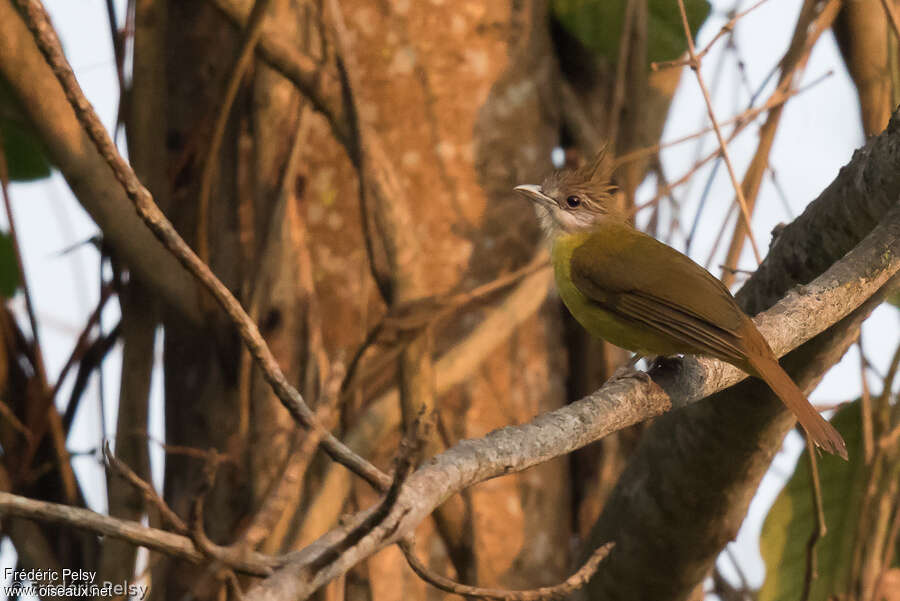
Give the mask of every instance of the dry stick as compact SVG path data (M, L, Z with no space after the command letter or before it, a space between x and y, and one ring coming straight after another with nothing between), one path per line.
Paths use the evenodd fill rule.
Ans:
M898 423L891 431L879 440L879 448L886 449L895 443L900 439L900 423Z
M199 257L205 263L209 263L209 215L209 203L213 177L216 171L216 164L230 113L242 80L253 58L257 42L262 32L263 20L272 0L256 0L251 11L240 50L229 77L213 129L213 133L201 175L198 203L197 244Z
M300 394L287 380L255 324L234 296L188 246L156 205L150 192L142 185L132 169L119 153L81 89L63 53L58 39L39 0L14 0L18 7L39 48L59 81L80 122L102 156L110 166L141 218L154 234L179 261L213 296L229 316L273 391L297 422L308 429L319 430L323 427L314 421L312 412ZM354 453L328 431L323 436L323 447L331 457L357 474L378 490L382 490L390 484L391 478L363 458Z
M6 211L10 237L14 256L21 281L21 285L30 327L32 332L33 348L36 376L43 386L48 380L46 372L35 309L33 300L24 266L23 260L8 188L8 168L4 148L0 144L0 189L2 193L4 206ZM53 404L51 398L49 404Z
M204 461L208 461L215 450L203 449L182 445L169 444L148 435L144 432L133 432L132 435L137 435L160 447L166 454L178 455L195 458ZM219 461L225 463L230 463L234 465L237 463L232 457L219 454Z
M818 577L816 547L818 540L827 534L820 479L817 462L816 449L813 442L807 439L807 453L812 483L812 497L816 518L814 527L807 542L806 553L806 566L802 593L799 601L808 601L812 586L812 582Z
M417 416L410 423L410 431L401 441L396 459L392 484L379 505L360 522L309 564L308 569L314 573L339 557L343 552L357 544L362 538L376 529L394 509L403 485L413 470L430 435L432 420L423 421L424 413L424 406Z
M443 319L464 308L469 304L502 289L517 283L522 279L548 265L546 252L538 252L527 265L507 274L503 274L492 280L469 291L434 300L433 304L427 304L427 310L410 318L401 315L406 308L415 308L416 301L402 305L392 306L384 316L367 333L363 342L354 353L341 386L342 393L347 393L360 366L363 355L381 336L386 330L393 329L401 331L408 331L427 327L439 320Z
M724 25L720 29L714 37L706 46L703 50L696 54L698 59L702 59L711 49L718 40L725 35L732 32L735 26L739 20L766 2L768 0L760 0L747 9L737 14L733 17ZM690 58L673 60L660 62L651 62L651 70L658 71L674 67L689 66L692 62Z
M581 567L567 579L557 585L526 590L509 590L477 587L463 584L438 574L426 566L415 554L413 538L398 543L411 569L422 579L438 589L458 595L503 601L540 601L548 599L561 599L581 588L593 577L602 562L609 554L615 546L615 542L609 542L598 547Z
M47 429L50 429L52 443L57 459L59 474L65 496L68 501L74 503L77 498L77 482L70 461L70 457L65 445L65 434L60 417L53 404L54 397L49 388L34 305L24 266L8 188L8 168L4 150L0 146L0 187L7 216L10 237L24 295L26 308L32 333L35 374L38 384L38 397L39 407L34 411L38 421L32 424L33 432L26 439L26 453L20 465L27 471L38 450L39 445Z
M776 89L788 90L792 84L798 71L804 67L818 38L833 23L841 4L841 0L829 0L821 12L816 13L813 8L818 4L818 0L807 0L802 8L790 45L781 61L781 73ZM749 192L748 207L752 210L765 172L765 168L780 120L783 107L777 107L770 112L760 131L758 145L744 179L742 190L746 187ZM750 229L739 219L734 228L725 261L727 265L737 265L743 246L745 235L750 233ZM732 282L728 273L722 275L723 282L728 286Z
M95 309L89 317L78 338L73 348L54 385L52 392L52 397L55 398L58 393L61 386L73 365L80 360L88 346L88 338L92 329L99 321L103 309L106 303L111 296L113 291L112 286L106 285L102 287L99 301Z
M866 465L870 465L873 457L874 449L873 409L871 396L866 376L866 367L867 363L864 352L862 341L862 333L861 330L856 342L860 358L861 407L861 423L864 453L864 460Z
M205 556L197 550L189 537L142 525L137 522L110 517L89 510L66 505L40 501L0 491L0 515L10 515L43 522L63 524L87 530L94 533L122 540L176 557L182 558L198 564L205 562ZM258 576L264 576L284 563L283 559L256 553L249 553L239 571Z
M209 539L204 530L204 500L206 496L212 489L219 462L217 453L213 451L211 460L207 461L204 467L204 477L199 490L191 505L188 533L195 546L207 557L229 567L246 573L255 566L256 562L252 559L255 554L250 550L242 547L236 548L225 547L216 544Z
M900 345L898 345L893 356L886 374L882 382L882 390L879 396L879 406L888 408L893 386L894 379L900 368ZM893 409L890 413L884 420L884 431L891 427L891 423L895 424L889 432L881 436L879 442L879 448L886 449L896 442L900 437L900 403L896 403Z
M311 431L288 460L286 468L266 496L241 537L231 547L235 548L242 547L253 548L269 535L273 527L283 512L289 500L302 485L304 477L321 440L319 432ZM340 396L338 387L343 375L342 370L333 369L327 387L316 411L316 419L321 423L330 425L334 419Z
M673 190L690 180L701 167L713 159L721 156L721 148L717 148L695 163L686 173L676 180L663 186L652 199L632 208L630 215L633 215L647 207L656 205L659 201ZM663 148L683 142L707 133L709 129L666 143L658 144L631 152L616 160L618 164L622 162L635 160L646 154L652 154ZM742 114L728 120L736 122L736 127L727 138L729 142L733 140L748 126L752 123L754 118L763 111L759 111L748 120L742 120ZM753 109L747 113L754 113Z
M687 42L691 68L695 74L705 102L710 119L722 152L722 156L728 170L741 210L756 260L758 264L762 262L762 257L751 229L751 218L741 185L739 183L727 149L727 145L715 116L715 114L707 87L700 72L701 62L695 51L694 44L684 5L684 0L678 0L679 8Z
M632 215L643 209L656 204L662 198L672 190L690 180L698 169L721 154L721 147L716 149L694 164L689 171L679 178L663 187L653 198L633 208ZM634 151L623 156L618 161L628 161L635 160L646 154L651 154L663 148L674 145L706 133L708 129L670 142L652 146ZM751 109L746 114L751 115L750 119L744 120L743 114L733 117L724 123L736 122L735 128L728 137L729 142L735 139L745 128L751 124L753 119L762 112ZM776 99L777 91L764 106L768 106L769 101L773 101L771 108L779 107L794 94ZM829 72L797 91L806 91L813 85L819 83L833 73Z
M789 100L809 90L833 75L834 71L830 70L801 87L785 91L777 90L767 99L765 103L757 107L752 107L719 123L720 127L734 123L738 125L738 131L743 129L764 112L771 110L784 104ZM656 154L661 150L695 139L714 130L711 125L697 131L666 142L658 143L631 151L616 158L617 166L640 159L648 155ZM728 142L734 138L735 132L731 133Z
M12 428L20 433L25 438L26 442L31 443L33 436L30 430L18 418L6 402L0 400L0 416L7 420Z
M896 548L896 542L900 533L900 501L897 501L889 530L885 553L883 557L879 574L873 593L872 600L875 601L883 598L881 592L885 577L891 568Z
M872 514L875 510L873 505L885 461L886 449L879 447L876 451L873 459L868 468L867 479L856 522L850 566L849 576L847 580L847 590L848 598L852 596L855 583L859 582L864 566L864 560L866 541L868 532L871 528Z
M894 380L900 370L900 344L898 344L885 375L883 379L884 388L881 393L882 399L880 399L880 404L886 404L891 393L891 389ZM895 406L895 410L900 409L896 404ZM899 288L893 292L900 292L900 288Z
M725 552L739 578L741 585L741 591L746 592L751 591L748 579L742 567L730 545L725 547Z
M706 260L704 263L704 267L709 270L717 253L719 245L724 237L725 232L735 210L736 206L734 203L731 203L727 212L722 221L721 225L715 238ZM724 265L720 265L720 267L724 267Z
M435 392L439 396L466 380L493 352L499 344L508 339L517 326L537 312L550 288L552 274L550 268L544 268L524 278L502 301L488 311L483 320L465 337L441 355L435 363ZM347 441L351 447L368 449L375 448L386 434L400 421L398 387L393 387L374 400L347 433ZM296 541L306 542L316 538L318 531L314 524L324 525L333 523L338 517L338 506L334 499L346 497L350 489L347 476L330 466L323 478L321 487L312 500L297 532Z
M119 476L124 479L139 491L147 501L156 507L160 514L161 518L179 533L184 534L188 532L188 526L169 506L159 495L151 484L142 479L126 464L113 455L108 441L105 441L103 449L103 455L107 466Z

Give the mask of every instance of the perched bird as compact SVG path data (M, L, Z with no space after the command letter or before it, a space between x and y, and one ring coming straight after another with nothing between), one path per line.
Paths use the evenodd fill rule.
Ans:
M591 335L646 356L669 356L679 354L705 355L721 359L765 381L795 415L811 440L822 449L847 459L846 444L838 432L815 409L784 370L752 320L739 307L728 289L715 277L685 255L634 228L613 201L612 164L604 151L592 162L578 169L558 171L548 176L541 185L521 185L514 189L535 203L551 245L551 259L560 296L574 317Z

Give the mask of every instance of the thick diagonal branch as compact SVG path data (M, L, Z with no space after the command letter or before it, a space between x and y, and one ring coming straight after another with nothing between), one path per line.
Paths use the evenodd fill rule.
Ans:
M418 524L446 499L473 484L505 474L520 471L580 448L617 430L677 407L687 406L746 377L740 370L716 360L687 358L678 370L657 370L652 381L640 378L616 378L594 393L570 405L540 416L528 424L508 427L478 439L464 441L434 459L410 476L399 496L395 509L377 528L329 564L317 570L307 569L334 538L333 532L325 535L256 589L254 598L268 600L309 597L316 589L380 549L410 535ZM861 244L804 290L790 295L755 321L777 354L782 355L844 318L876 294L900 269L900 204L894 202L894 208ZM355 519L365 519L366 511Z

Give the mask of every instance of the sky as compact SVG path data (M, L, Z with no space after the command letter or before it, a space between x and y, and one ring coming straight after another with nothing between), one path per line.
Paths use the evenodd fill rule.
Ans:
M11 194L28 280L36 305L46 363L52 382L70 353L78 333L99 298L99 256L93 246L82 244L98 230L71 194L64 180L56 173L48 181L12 185ZM801 81L809 82L825 78L787 104L770 159L783 192L783 198L767 176L760 193L752 229L764 253L774 225L792 220L823 189L864 142L855 93L829 31L816 46ZM82 87L108 128L114 124L118 93L104 0L44 0ZM735 35L750 86L759 86L786 49L801 4L800 0L769 1L739 22ZM803 444L799 435L791 433L764 480L737 539L731 546L751 585L760 586L764 575L756 541L765 514L792 469ZM73 459L80 479L97 485L85 487L90 507L105 511L105 485L95 449L101 419L99 378L93 378L69 441L70 451L88 453ZM704 263L735 193L723 164L714 179L690 256ZM662 140L671 140L694 132L708 123L705 107L693 73L684 72ZM867 357L879 373L883 373L900 336L900 311L882 306L863 327L863 343ZM855 348L827 376L811 397L814 403L831 404L856 398L860 392L860 357ZM713 96L716 115L722 121L744 110L750 94L737 76L734 54L726 54L724 75ZM121 355L119 348L103 364L103 385L107 434L113 433ZM670 182L688 171L698 150L695 141L664 149L661 162ZM739 177L756 149L756 128L750 128L728 147ZM726 21L733 2L714 0L712 13L699 34L697 45L702 48ZM681 188L674 193L682 204L682 219L690 223L698 205L708 168L690 189ZM157 369L151 396L151 436L163 439L161 375ZM720 43L704 60L703 72L709 84L724 44ZM118 306L111 301L102 318L107 331L118 322ZM151 459L157 484L162 474L162 452L154 447ZM752 270L756 264L749 244L745 245L739 267ZM639 189L640 198L651 198L656 192L652 181ZM0 565L5 566L12 560L8 542L0 555ZM728 561L720 558L720 566L733 580L736 576ZM702 140L704 154L714 148L715 141L709 135ZM21 295L13 302L18 315L24 316ZM869 376L870 389L880 391L880 379ZM125 0L115 0L121 21ZM774 87L771 82L759 97L763 101ZM67 400L71 376L59 397ZM720 249L713 264L720 264L725 250ZM4 214L0 226L6 227Z

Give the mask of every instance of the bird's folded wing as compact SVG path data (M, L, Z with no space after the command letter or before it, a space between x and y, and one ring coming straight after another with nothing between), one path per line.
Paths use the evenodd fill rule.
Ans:
M744 355L741 331L746 317L721 282L686 256L625 224L612 224L600 229L573 251L570 263L571 279L580 292L606 310L640 322L685 344L685 350L694 349L728 360L740 360Z
M741 349L742 343L738 334L718 327L694 315L662 302L658 299L637 293L625 293L618 295L613 311L649 326L655 330L665 332L672 338L684 342L686 351L692 349L729 361L740 361L746 352Z

